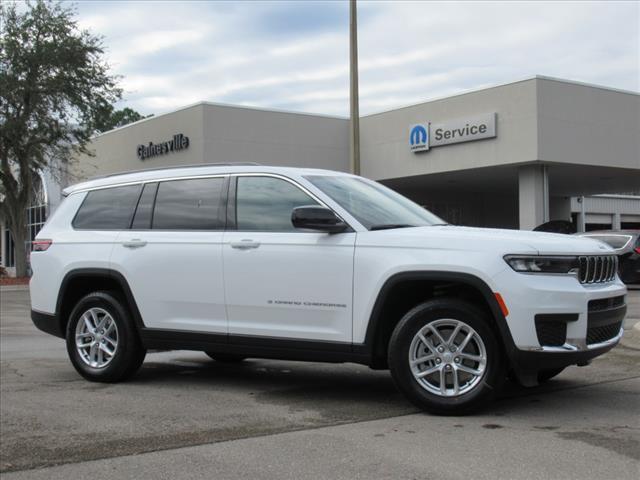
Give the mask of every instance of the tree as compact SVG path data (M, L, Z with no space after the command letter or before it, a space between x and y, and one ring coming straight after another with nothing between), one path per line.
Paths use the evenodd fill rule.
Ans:
M145 116L134 110L128 107L117 111L111 104L102 115L102 118L98 120L95 127L97 132L101 133L104 132L153 116L153 114Z
M111 75L104 57L103 39L77 27L75 8L64 6L60 1L39 0L23 4L18 10L16 3L0 6L0 208L12 233L15 246L16 274L20 276L26 275L26 210L30 204L42 171L54 165L63 165L76 153L92 153L85 147L103 113L121 97L122 92L118 85L119 77Z

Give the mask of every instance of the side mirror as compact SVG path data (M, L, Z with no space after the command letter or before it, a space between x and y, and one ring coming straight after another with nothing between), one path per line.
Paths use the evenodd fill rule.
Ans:
M330 233L340 233L347 229L348 225L341 220L333 211L328 208L320 206L301 206L293 209L291 219L294 227L299 228L315 230Z

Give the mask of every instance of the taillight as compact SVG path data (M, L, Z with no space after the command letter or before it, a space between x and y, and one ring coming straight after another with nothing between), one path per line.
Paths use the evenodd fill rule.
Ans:
M637 254L640 254L640 247L635 247L634 250Z
M46 251L50 246L53 242L51 239L41 239L37 240L32 241L32 250L33 252L42 251Z

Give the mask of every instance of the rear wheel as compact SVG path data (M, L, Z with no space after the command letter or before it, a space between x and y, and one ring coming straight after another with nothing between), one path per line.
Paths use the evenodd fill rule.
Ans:
M392 375L398 387L414 404L427 411L438 414L461 414L477 409L490 400L503 383L505 375L501 349L484 313L472 305L455 299L440 299L426 302L409 311L397 325L389 342L389 364Z
M147 352L142 346L124 300L116 293L99 291L88 294L78 302L71 313L66 332L66 344L69 357L76 370L86 379L99 382L115 382L123 380L134 374L140 367Z
M239 363L245 360L246 358L245 356L227 353L220 353L208 351L204 353L206 353L209 357L218 362L225 363Z

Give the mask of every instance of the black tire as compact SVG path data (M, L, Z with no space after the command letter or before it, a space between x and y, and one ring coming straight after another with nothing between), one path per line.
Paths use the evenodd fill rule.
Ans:
M124 380L133 375L141 366L145 358L146 352L141 343L135 326L124 300L117 292L97 291L84 296L75 306L70 316L66 331L66 344L69 357L76 370L87 380L98 382L112 383ZM117 345L109 363L103 367L97 368L90 366L82 357L76 346L76 329L84 314L92 308L98 308L107 312L113 320L117 328Z
M206 354L212 359L218 362L225 363L240 363L244 361L247 357L240 355L228 353L222 353L207 351Z
M543 370L542 370L538 372L538 383L544 383L550 380L558 375L563 371L565 370L565 367L560 368Z
M446 298L428 301L413 308L402 318L394 330L389 343L388 361L393 379L400 391L416 406L431 413L442 415L457 415L469 413L481 407L491 400L504 384L506 373L502 350L491 328L486 313L471 304L455 299ZM469 382L468 391L455 396L444 396L433 393L419 383L412 372L409 360L411 345L414 338L422 328L434 321L444 319L463 322L475 331L483 343L486 354L486 363L482 374L477 376L477 383ZM454 360L450 359L441 361L443 365ZM447 386L449 377L445 377L445 387Z

